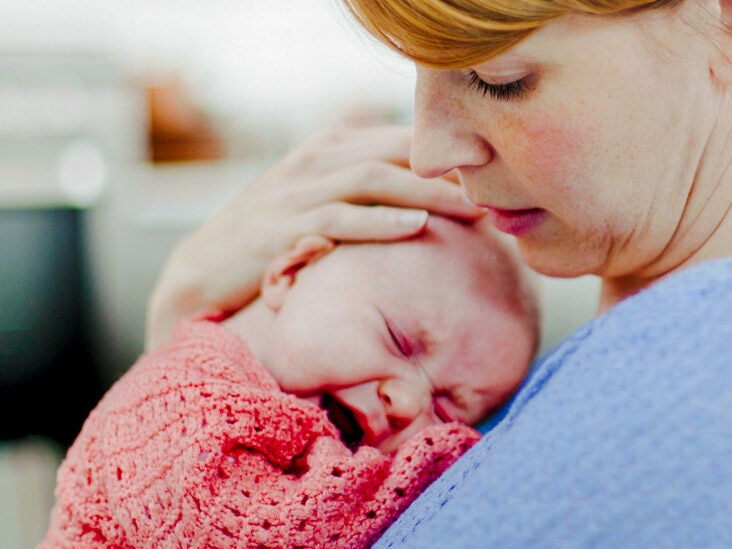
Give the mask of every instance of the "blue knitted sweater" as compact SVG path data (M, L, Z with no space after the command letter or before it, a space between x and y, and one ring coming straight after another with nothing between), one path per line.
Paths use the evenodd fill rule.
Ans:
M483 439L419 498L386 533L375 547L655 547L732 546L732 259L711 261L678 273L629 298L583 327L536 364L522 387L494 421Z

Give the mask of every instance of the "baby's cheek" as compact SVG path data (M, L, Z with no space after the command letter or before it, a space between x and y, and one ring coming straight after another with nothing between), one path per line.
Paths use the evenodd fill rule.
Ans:
M266 359L263 363L283 391L290 393L295 393L302 392L310 388L307 372L303 366L309 364L309 358L304 351L298 352L297 337L293 336L285 341L281 340L271 347Z

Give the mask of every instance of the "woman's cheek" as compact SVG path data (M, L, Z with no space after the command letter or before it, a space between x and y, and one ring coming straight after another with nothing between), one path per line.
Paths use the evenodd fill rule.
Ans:
M584 153L585 142L577 124L573 123L570 118L559 112L553 112L549 114L541 114L513 119L507 126L510 130L506 134L504 160L511 165L513 171L526 185L539 190L544 190L551 193L577 179L582 180L582 175L587 159Z

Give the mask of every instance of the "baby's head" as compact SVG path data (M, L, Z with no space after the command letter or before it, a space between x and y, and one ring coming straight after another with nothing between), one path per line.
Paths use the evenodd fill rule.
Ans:
M266 366L283 390L314 401L326 410L348 445L369 444L391 453L406 439L429 424L452 421L475 425L506 400L523 379L538 343L538 311L525 271L516 257L484 223L468 225L432 216L423 235L401 242L340 245L334 248L325 238L304 239L297 249L273 262L265 278L260 299L227 321L244 338L257 358Z

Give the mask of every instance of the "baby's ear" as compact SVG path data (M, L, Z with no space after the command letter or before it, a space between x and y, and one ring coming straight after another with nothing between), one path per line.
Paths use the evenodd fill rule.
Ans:
M331 240L321 236L305 236L298 241L294 248L284 253L273 260L266 271L261 286L261 295L265 304L274 311L278 311L282 306L289 290L294 284L298 271L329 252L335 247L335 243Z

